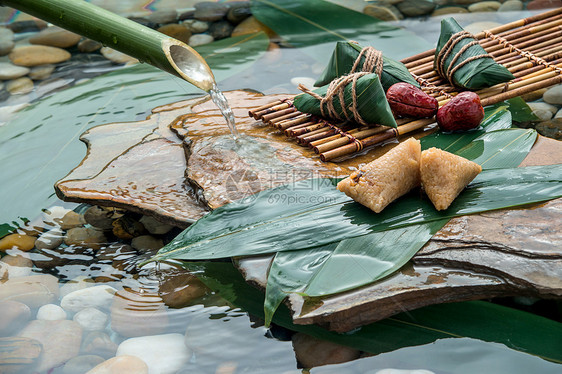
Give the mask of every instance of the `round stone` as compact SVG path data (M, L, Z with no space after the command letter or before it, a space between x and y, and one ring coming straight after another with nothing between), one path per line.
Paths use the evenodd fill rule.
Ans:
M545 121L540 123L536 125L535 129L542 135L556 140L562 140L562 118L556 118L549 121Z
M116 293L111 308L111 326L112 330L126 337L134 337L160 334L166 331L169 321L166 307L163 302L161 297L156 293L144 290L139 291L126 288Z
M475 3L468 6L468 10L473 13L478 12L494 12L498 10L501 6L502 4L498 1L480 1L482 2Z
M0 56L2 56L6 55L10 53L14 47L15 43L14 42L14 37L13 33L10 29L2 27L0 27ZM0 73L2 71L1 67L0 69Z
M507 0L502 4L498 10L498 12L517 11L518 11L522 10L524 5L522 1L518 0Z
M93 355L82 355L74 357L65 363L62 369L62 374L67 374L86 373L98 365L104 362L104 358L99 356Z
M83 276L79 276L65 283L60 286L60 297L62 298L72 292L94 286L95 284L93 280L87 277Z
M32 275L32 271L33 263L28 253L19 251L19 253L15 252L5 256L0 260L0 280L14 279L15 278L24 277Z
M51 320L49 321L58 320L63 320L67 319L67 315L65 311L60 306L53 304L46 304L39 308L37 314L36 319L41 320Z
M304 367L311 368L324 365L341 363L351 361L359 358L360 353L358 350L331 342L323 340L301 333L295 333L292 338L293 347L297 359Z
M0 303L10 300L21 302L31 308L38 308L46 304L52 303L57 300L59 295L58 282L57 278L49 274L44 274L40 275L34 275L10 279L0 284Z
M25 94L30 93L34 88L33 82L30 78L26 77L22 77L9 81L6 85L6 89L10 94L14 95Z
M39 19L35 19L33 20L26 20L10 23L7 27L11 29L14 33L35 32L39 31L48 27L47 22Z
M49 78L55 69L55 65L49 64L45 65L43 65L37 66L32 68L29 74L29 78L33 79L34 80L43 80Z
M150 216L143 216L139 221L146 229L150 233L156 235L162 235L168 233L174 226L163 223L154 218Z
M397 21L403 19L404 17L400 11L396 7L392 5L376 5L372 4L366 6L362 12L367 15L378 19L384 21Z
M64 239L64 243L70 246L72 245L86 247L96 249L100 248L107 243L107 239L103 233L103 232L97 229L89 227L77 227L69 230L68 231Z
M195 34L191 36L188 44L192 47L208 44L214 41L214 39L211 35L205 34Z
M3 373L9 374L14 373L36 373L35 368L37 362L41 356L43 349L42 344L38 340L22 337L4 337L0 339L0 367Z
M543 95L543 100L547 103L557 105L562 105L562 85L557 85L548 89Z
M108 47L103 47L100 51L103 56L107 59L115 63L120 64L138 63L138 60L135 58L113 49Z
M185 20L182 24L189 29L192 33L196 34L198 33L202 33L208 30L209 28L209 23L207 22L202 21L194 19L187 19L189 20Z
M176 10L174 9L171 9L167 10L159 10L152 13L148 16L148 20L157 24L167 24L174 23L177 19L178 15Z
M106 358L114 357L117 349L117 344L113 342L107 333L100 331L93 331L87 333L84 338L82 344L81 348L81 352L85 354L97 355Z
M93 307L103 310L107 310L112 303L116 289L107 285L98 285L71 292L62 298L61 303L62 308L71 313L76 313L86 308Z
M216 40L224 39L225 38L230 37L231 34L234 28L230 22L226 21L219 21L211 24L208 31L211 36Z
M33 236L26 235L15 233L6 236L0 239L0 251L5 251L11 249L18 249L25 252L29 251L34 248L35 242L37 238Z
M437 9L432 13L432 16L438 16L450 14L458 14L469 13L469 12L466 8L460 7L448 6L450 7L445 7Z
M157 31L181 41L185 43L188 43L192 33L187 27L182 24L167 24L157 29Z
M229 9L226 16L228 21L232 22L233 24L237 24L241 22L247 18L252 15L251 7L249 1L238 1L236 2L231 2L227 5L229 5Z
M111 230L114 219L114 212L109 209L105 209L101 207L97 206L93 206L84 211L84 218L87 223L97 228L104 230Z
M81 326L83 330L88 331L104 330L106 326L108 321L108 316L97 308L90 307L81 310L74 315L73 320Z
M538 10L562 7L562 0L531 0L527 5L527 9L530 10Z
M265 32L271 40L277 38L276 33L271 29L262 23L257 20L254 16L251 16L246 19L236 26L232 32L231 36L233 37L261 32Z
M0 65L0 80L9 80L18 78L27 75L30 71L30 69L25 67L19 66L14 65L10 63L2 62Z
M59 27L53 26L55 27L50 27L41 31L37 34L31 37L28 41L32 44L51 46L61 48L68 48L74 46L78 43L81 38L81 36L66 30Z
M0 336L8 336L20 330L31 318L31 310L27 305L20 302L8 300L0 301Z
M229 9L228 5L220 3L212 2L202 2L195 4L195 10L194 17L199 20L212 22L217 21L225 17Z
M533 102L528 104L534 114L542 121L546 121L551 119L558 110L556 106L546 103L540 102Z
M91 39L86 38L84 39L83 39L79 42L77 47L80 52L85 53L91 53L97 51L102 48L103 45L99 42L95 41Z
M434 10L436 5L433 1L427 0L405 0L396 4L398 9L402 14L406 16L411 17L423 16L429 14Z
M131 239L140 235L144 233L145 229L143 225L135 219L130 216L125 215L119 218L112 223L113 228L112 231L115 236L121 239Z
M161 282L159 288L159 294L163 301L168 307L175 308L181 308L189 305L199 298L207 294L208 288L194 276L188 273L180 272L182 273L175 273L167 274Z
M84 219L83 215L73 211L68 211L62 218L60 221L60 226L63 230L67 230L81 226L85 224L86 222Z
M88 374L120 374L124 373L147 374L149 373L147 364L140 358L135 356L127 355L122 355L117 357L114 357L100 364L89 371Z
M175 333L168 334L131 338L124 341L120 344L117 350L117 356L129 355L137 357L143 360L147 365L150 373L174 373L181 369L191 358L191 351L185 346L183 335Z
M55 228L41 234L38 238L35 243L35 247L41 250L50 249L54 249L63 243L64 234L59 228Z
M54 64L66 61L71 58L71 54L65 50L60 48L47 46L33 45L31 46L23 46L15 48L9 55L10 60L15 64L21 66L28 66L28 67L47 64Z

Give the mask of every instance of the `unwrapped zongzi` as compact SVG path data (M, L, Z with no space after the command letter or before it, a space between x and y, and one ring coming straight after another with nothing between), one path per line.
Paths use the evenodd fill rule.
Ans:
M340 41L336 45L329 63L320 77L316 82L314 86L318 87L326 85L335 79L351 72L354 66L356 66L355 72L365 71L370 72L375 72L376 63L372 63L373 56L371 56L373 49L364 51L359 62L355 64L357 59L363 51L363 47L354 42ZM379 78L385 91L394 84L400 82L407 82L419 88L418 84L403 64L387 57L381 54L382 60L382 71Z
M435 60L434 67L438 74L449 81L453 85L471 90L479 89L492 86L499 83L506 82L514 78L507 68L500 64L496 63L494 59L483 49L473 35L464 30L453 18L446 18L441 21L441 32L435 54Z

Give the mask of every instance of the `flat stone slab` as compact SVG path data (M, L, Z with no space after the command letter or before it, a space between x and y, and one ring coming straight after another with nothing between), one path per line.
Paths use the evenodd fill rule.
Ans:
M318 324L335 331L346 332L363 325L383 319L398 313L438 303L472 300L503 296L519 295L543 298L562 298L562 240L558 225L562 208L562 198L521 209L502 210L451 219L413 258L412 262L394 274L374 284L325 298L311 306L299 295L291 294L287 301L295 324ZM562 142L540 137L521 166L544 165L562 163ZM248 282L260 288L265 288L267 272L272 256L239 260L237 265Z

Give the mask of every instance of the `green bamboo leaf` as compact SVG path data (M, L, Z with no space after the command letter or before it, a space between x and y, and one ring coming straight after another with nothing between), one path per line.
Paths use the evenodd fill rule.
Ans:
M362 351L378 354L405 347L431 343L439 339L468 337L488 342L500 343L512 349L541 357L554 362L562 363L562 352L559 348L562 331L562 324L546 318L483 301L470 301L472 302L452 303L429 306L397 315L375 323L370 324L346 334L335 333L314 325L296 325L292 323L292 318L286 307L282 305L274 318L275 323L291 330L303 332L315 337L355 348ZM205 284L235 305L242 307L251 314L262 317L264 296L261 291L247 284L239 272L229 263L216 262L208 263L183 263L187 269L195 272Z
M370 45L381 51L386 55L396 59L400 59L432 48L431 44L413 33L355 11L322 0L252 0L252 13L257 19L271 28L284 39L296 47L312 47L304 50L323 64L328 60L333 47L329 42L354 40L364 45Z
M195 260L254 255L311 248L367 234L464 215L544 201L562 196L562 165L490 170L483 171L445 211L436 211L429 200L421 199L418 192L410 193L389 206L382 212L377 214L341 194L325 179L306 180L299 183L299 189L294 184L258 193L253 201L227 204L198 221L161 250L151 261L159 261L169 259ZM287 201L304 202L295 207ZM281 195L284 202L276 201ZM306 201L318 203L310 206ZM243 217L238 222L237 217Z
M43 99L22 110L8 123L0 127L0 160L3 178L13 182L4 184L2 197L0 201L0 223L19 221L18 217L33 218L39 214L41 208L46 208L58 201L53 190L54 183L65 176L85 155L86 147L78 139L83 132L92 127L106 123L128 121L146 117L151 109L157 106L201 95L201 91L182 80L146 64L140 64L97 77ZM219 82L247 68L261 57L268 48L269 38L263 33L225 39L197 48L198 52L207 59ZM68 110L71 105L75 110Z

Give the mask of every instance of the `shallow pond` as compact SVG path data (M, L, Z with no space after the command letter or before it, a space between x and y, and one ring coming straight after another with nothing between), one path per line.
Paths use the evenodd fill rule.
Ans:
M490 326L490 337L482 330L482 341L446 330L441 337L421 343L419 337L431 329L404 324L397 334L382 342L376 332L377 324L364 329L355 339L372 341L349 345L357 331L339 336L291 325L283 314L269 330L260 317L246 312L261 301L259 292L245 285L226 262L192 270L202 277L203 283L178 264L150 264L140 269L135 266L149 257L181 231L140 214L63 202L56 197L52 186L82 161L86 148L78 139L84 131L101 124L142 120L156 107L199 96L202 92L182 81L141 63L90 79L84 79L116 68L95 59L70 64L62 78L72 81L54 87L48 95L36 90L24 96L11 98L2 104L10 116L0 128L0 161L3 176L0 219L1 237L14 227L21 226L23 235L3 244L4 256L0 265L0 311L9 323L0 322L0 335L9 353L0 357L0 372L18 372L81 373L116 354L139 356L150 366L150 373L320 373L401 373L462 373L487 372L499 373L560 372L560 365L494 341L509 341L509 331L500 333L497 326ZM296 27L281 48L272 45L265 34L226 39L197 48L210 64L222 91L248 88L270 94L298 92L297 84L311 82L322 70L334 47L330 29ZM440 30L436 18L414 18L392 23L400 27L374 31L361 21L344 28L336 13L326 16L344 36L376 47L397 60L432 48ZM530 15L528 11L463 14L457 18L463 26L481 22L509 22ZM118 2L99 1L95 4L112 3L113 10L126 14L173 8L173 1ZM534 304L525 308L534 312L557 305L523 298L500 301L512 305ZM126 356L120 364L132 372L145 372L138 360ZM5 340L16 335L41 341L44 356L28 341ZM517 313L526 328L534 320ZM542 313L559 321L559 311ZM181 6L187 9L197 1L189 1ZM360 7L362 2L354 1L351 6ZM41 233L39 241L28 241Z

